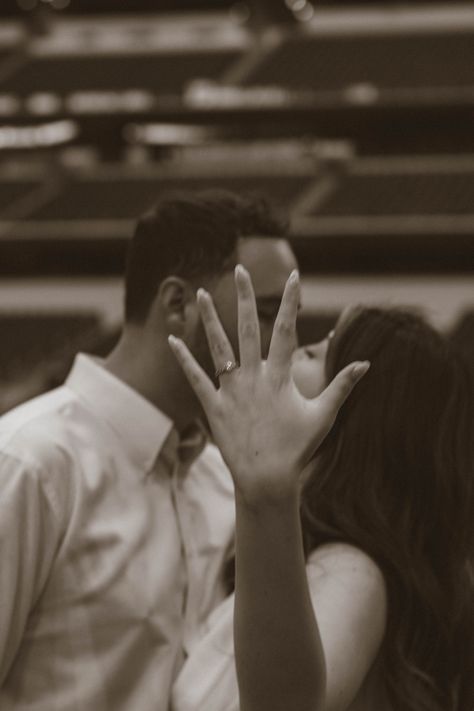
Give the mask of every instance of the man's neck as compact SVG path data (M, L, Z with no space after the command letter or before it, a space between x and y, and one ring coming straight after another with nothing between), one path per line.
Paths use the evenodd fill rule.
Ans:
M121 341L104 361L104 366L107 370L149 401L174 422L176 429L180 432L187 428L198 416L198 406L183 378L176 376L176 371L167 363L165 358L160 359L158 353L156 359L148 354L143 355L138 348L132 347L125 341Z

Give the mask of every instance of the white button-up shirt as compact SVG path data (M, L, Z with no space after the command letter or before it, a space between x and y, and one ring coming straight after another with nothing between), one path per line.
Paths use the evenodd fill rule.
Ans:
M188 470L175 460L179 442L171 421L141 396L87 356L79 355L65 385L9 412L0 421L0 710L5 711L164 711L168 708L171 685L186 652L191 648L199 625L225 594L219 579L224 558L232 540L234 525L233 486L217 449L209 444Z

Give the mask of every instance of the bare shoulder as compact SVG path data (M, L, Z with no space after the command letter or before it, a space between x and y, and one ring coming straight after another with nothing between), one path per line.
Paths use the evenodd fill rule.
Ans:
M385 631L387 614L387 594L386 585L382 571L373 559L361 549L345 543L333 543L323 545L313 552L308 560L307 573L310 592L318 622L325 628L327 624L332 634L335 628L341 630L344 626L358 630L358 634L363 634L370 650L375 651L382 639Z
M345 543L324 544L310 555L307 565L307 572L310 594L319 629L326 662L327 682L325 711L341 711L350 707L376 659L385 634L387 614L387 593L383 574L376 562L362 550Z
M312 580L321 579L328 576L341 581L350 581L353 585L357 583L370 586L385 594L385 583L383 573L375 561L364 551L350 544L340 542L324 544L310 554L307 564L308 577Z

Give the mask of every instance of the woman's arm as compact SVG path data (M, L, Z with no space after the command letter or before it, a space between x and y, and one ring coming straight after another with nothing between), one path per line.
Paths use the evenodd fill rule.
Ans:
M293 496L287 496L280 501L249 506L237 498L236 505L237 520L236 533L236 579L234 625L235 653L240 693L241 711L315 711L324 708L326 670L320 635L313 611L306 574L298 509L298 496L296 491Z
M324 652L326 671L326 690L323 711L346 711L354 700L375 661L385 633L386 619L386 588L382 573L376 564L367 554L351 545L343 543L330 543L322 546L311 554L306 567L309 588ZM385 703L381 700L376 708L384 708ZM377 703L372 697L374 688L370 690L372 704Z
M319 706L326 711L347 711L357 696L375 660L385 632L386 606L385 584L381 571L372 559L359 549L344 543L330 543L320 547L311 554L306 565L306 572L311 599L324 654L326 673L325 699ZM240 711L233 642L234 596L223 602L211 616L202 638L193 649L178 677L173 690L173 711ZM385 708L384 700L376 698L377 690L370 684L363 702L370 698L371 708ZM271 678L262 682L274 689L285 680ZM282 646L278 644L276 651L287 648L285 634ZM290 631L297 633L296 620L292 620ZM297 639L297 657L302 648ZM256 672L245 658L250 668L250 675ZM255 588L254 580L250 591L252 595ZM272 633L276 630L270 618ZM248 643L253 643L251 630ZM251 677L246 683L253 685ZM277 668L282 666L277 659Z
M305 570L298 523L290 509L273 507L271 511L241 511L237 518L237 546L240 534L242 570L237 570L234 627L236 661L241 691L241 711L257 709L310 709L314 711L346 711L356 697L376 658L384 636L386 621L386 590L382 573L373 560L362 551L348 544L338 543L324 545L312 554ZM252 697L246 700L241 689L251 689Z
M170 344L205 410L215 439L232 474L236 492L237 533L236 552L236 659L242 711L319 711L323 706L325 695L325 666L318 629L311 604L306 578L298 510L299 477L304 466L329 431L342 404L367 369L368 364L348 365L317 398L308 401L299 393L290 376L290 363L295 341L295 326L299 297L298 275L292 275L288 281L275 325L267 361L262 361L256 304L249 276L241 267L236 269L238 307L240 366L222 375L218 391L180 340L170 338ZM236 358L219 321L209 295L200 292L198 300L216 370Z

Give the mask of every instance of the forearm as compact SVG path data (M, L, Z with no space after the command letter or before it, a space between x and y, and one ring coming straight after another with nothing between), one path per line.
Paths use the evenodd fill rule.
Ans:
M296 491L284 500L250 506L237 497L236 510L236 585L234 622L236 662L242 711L317 711L322 708L325 686L325 668L323 651L308 589L298 507L298 496Z

